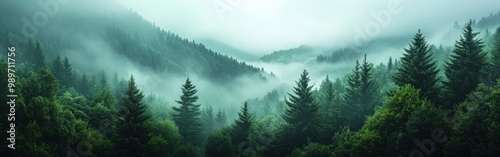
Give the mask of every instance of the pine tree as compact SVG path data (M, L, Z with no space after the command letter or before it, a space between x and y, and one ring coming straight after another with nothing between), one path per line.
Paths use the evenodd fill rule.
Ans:
M392 56L391 58L390 56L389 61L387 65L387 69L388 71L392 71L394 68L393 61L392 60Z
M250 113L247 106L247 102L246 101L238 114L239 118L235 120L233 128L233 143L237 145L241 144L242 142L246 142L251 132L251 129L254 122L254 118L253 114Z
M379 88L377 83L372 77L372 65L369 64L366 59L366 53L364 57L363 64L361 65L360 74L361 86L360 90L361 94L360 96L362 107L361 107L364 112L364 116L371 115L375 112L374 111L375 106L380 105L381 101L381 97L379 92Z
M215 124L216 128L214 129L219 129L224 127L226 124L227 119L224 111L219 109L219 110L216 115L215 118Z
M484 69L486 65L486 54L482 51L483 43L481 39L476 39L476 36L480 33L473 32L472 27L472 21L469 21L463 30L463 34L458 42L457 40L453 51L453 55L451 56L450 61L446 63L445 74L448 80L443 83L447 89L448 97L447 96L449 105L457 104L459 102L463 101L467 95L471 92L476 89L476 88L480 82L480 78Z
M91 84L91 80L89 78L88 74L84 73L83 73L79 81L78 87L78 91L84 96L89 99L91 98L91 87L90 89Z
M193 144L202 144L199 140L202 129L202 125L200 117L201 115L200 104L195 104L198 99L198 97L196 94L197 91L192 83L188 78L185 83L182 87L182 95L180 96L180 100L175 101L181 106L177 107L171 107L176 112L172 115L174 122L178 125L180 134L187 140Z
M117 148L118 156L128 156L132 157L141 156L146 156L147 152L147 143L149 139L150 129L148 122L151 116L146 113L147 106L141 102L144 96L139 90L136 85L133 76L131 76L125 95L122 99L122 104L119 115L117 118L118 120L116 132L115 143Z
M103 71L105 70L102 70L99 75L99 83L98 88L101 89L106 88L108 87L108 83L105 72Z
M371 73L372 67L366 60L366 53L362 64L361 66L357 60L356 65L353 71L353 74L350 75L348 79L348 86L346 89L346 93L344 96L344 102L343 106L341 110L343 114L342 119L347 122L349 126L352 130L356 130L360 129L364 122L366 116L373 114L375 106L379 105L381 102L381 98L378 85L371 77Z
M339 124L340 109L339 104L335 104L338 102L335 93L334 84L330 81L328 75L321 85L321 105L321 109L319 112L321 116L321 124L320 124L318 137L320 142L325 143L330 143L332 138L334 134L338 129L340 125Z
M422 33L418 30L410 44L408 49L404 49L406 53L402 54L404 55L401 59L401 65L396 73L393 77L394 82L399 86L403 86L406 84L411 84L414 88L422 90L421 91L422 96L429 98L430 101L437 102L438 100L438 93L437 83L439 80L437 74L438 74L438 70L436 66L436 62L432 61L432 57L431 50Z
M63 85L62 86L63 70L63 62L60 56L58 55L56 58L52 63L52 67L51 67L53 72L55 76L59 81L61 88Z
M494 79L496 79L500 78L500 27L498 27L493 37L493 41L492 58L492 69L491 71L493 74Z
M32 49L33 53L32 51L32 62L34 65L36 70L37 69L43 67L45 67L45 56L43 52L43 50L39 42L35 42L37 43L31 46L33 47Z
M73 71L72 66L69 62L69 60L65 55L64 60L62 66L62 78L61 82L62 86L68 88L73 87L74 75Z
M204 130L204 134L205 138L209 138L207 137L214 131L215 127L215 117L213 112L213 108L210 106L209 106L202 111L202 115L201 115L203 122Z
M335 98L335 94L333 85L333 81L332 83L327 75L325 79L320 86L321 92L322 103L321 106L321 110L324 111L330 110L333 106L333 102Z
M319 125L318 112L319 105L316 103L315 99L312 94L312 87L314 86L309 86L310 77L308 77L308 73L305 69L301 75L299 80L296 83L296 87L293 88L294 95L288 94L289 98L286 102L288 108L283 112L282 117L286 123L285 127L291 133L286 137L293 138L290 142L292 148L306 144L307 139L315 136Z

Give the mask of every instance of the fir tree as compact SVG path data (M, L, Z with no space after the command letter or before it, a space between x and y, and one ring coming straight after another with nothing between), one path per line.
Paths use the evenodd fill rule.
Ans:
M492 68L491 72L492 72L495 79L496 79L500 78L500 27L498 27L493 37L493 41L492 58Z
M233 143L238 145L242 143L247 141L249 136L251 132L251 128L254 122L254 118L253 114L250 113L247 106L247 102L246 101L238 114L239 118L235 120L233 128Z
M372 77L372 65L369 64L366 59L366 53L364 57L363 63L361 66L360 76L361 84L360 92L362 108L364 111L364 116L370 115L373 114L375 106L379 105L381 102L381 97L379 92L379 88L377 83Z
M480 82L480 78L484 69L486 65L486 54L482 51L483 43L481 39L476 39L476 36L480 33L473 32L472 27L472 21L469 21L463 30L463 34L458 42L457 40L453 51L453 55L451 56L450 61L446 63L445 74L448 80L443 83L447 89L448 97L447 96L449 105L456 104L464 100L466 96L476 88Z
M45 56L42 48L39 42L36 42L36 44L32 45L32 55L34 56L31 56L32 60L31 60L35 67L35 69L42 68L40 67L45 67Z
M61 82L62 86L67 88L72 87L73 87L74 75L72 66L69 62L69 60L65 55L64 60L62 66L63 66L62 71L62 77Z
M394 67L392 59L392 57L390 57L387 65L387 69L388 71L392 71L392 70Z
M213 112L213 108L210 106L209 106L202 111L202 115L201 116L203 121L204 131L204 139L208 138L209 135L214 131L215 127L215 117Z
M120 113L117 118L118 120L116 132L115 142L117 149L118 156L128 156L132 157L141 156L147 156L147 143L149 139L150 130L148 122L151 117L146 112L147 106L141 102L144 96L139 90L136 85L133 76L131 76L125 95L122 99L122 104Z
M346 89L346 93L344 96L344 102L343 106L341 110L343 114L342 119L347 122L352 130L356 130L360 129L364 122L365 117L369 115L373 114L375 106L379 105L381 101L378 84L372 79L371 74L372 67L366 60L366 54L361 66L357 60L356 65L353 71L353 74L350 75L348 79L348 86Z
M419 29L410 44L408 49L404 49L406 53L402 54L404 55L401 59L401 65L396 73L393 77L394 82L399 86L403 86L406 84L410 84L415 88L421 90L421 94L425 97L434 102L438 102L438 91L437 87L438 77L438 70L436 66L436 62L432 60L432 54L430 53L431 49Z
M339 127L339 123L340 109L339 105L334 103L337 103L334 86L333 82L330 81L328 75L325 80L323 82L320 89L322 89L321 92L321 109L319 112L321 116L321 124L320 124L318 137L320 142L325 143L325 144L331 142L331 139L336 131L337 131Z
M102 70L99 75L99 83L98 88L103 89L103 88L107 88L108 87L108 83L105 72L103 71L105 70Z
M219 109L219 110L216 115L215 118L215 123L216 129L219 129L224 127L226 123L227 119L224 111Z
M301 75L299 80L296 83L296 87L293 88L294 95L292 94L288 94L289 98L286 102L288 108L283 112L282 117L286 123L285 127L289 131L288 138L292 138L290 142L292 148L305 144L308 138L315 136L319 125L318 112L319 105L316 103L315 99L312 94L312 87L314 86L309 86L309 80L308 73L305 69Z
M59 80L59 83L61 87L63 87L62 82L63 76L64 78L63 70L64 66L63 68L63 62L60 56L58 55L54 61L53 60L52 65L51 67L55 77Z
M178 126L180 134L188 141L194 144L200 144L201 142L199 141L201 132L203 128L202 127L201 118L200 120L201 112L199 104L195 104L199 97L196 94L197 90L194 88L196 88L188 78L185 83L182 87L182 95L180 96L180 100L175 101L181 106L177 107L171 107L175 112L173 115L173 120Z

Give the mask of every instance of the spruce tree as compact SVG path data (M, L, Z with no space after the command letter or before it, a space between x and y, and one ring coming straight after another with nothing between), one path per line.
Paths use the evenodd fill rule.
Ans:
M132 157L141 156L146 156L147 152L147 143L149 140L150 128L148 122L151 116L146 113L147 106L141 102L144 96L139 90L136 85L133 76L131 76L127 89L121 103L120 113L117 118L118 120L115 139L115 142L117 149L118 156L128 156Z
M215 116L213 112L213 110L211 106L208 107L204 109L203 109L201 117L202 117L204 129L204 139L208 138L208 137L215 129Z
M220 109L219 110L216 115L215 120L215 126L216 128L214 129L219 129L224 127L226 123L227 119L225 113L225 112Z
M500 78L500 27L498 27L493 37L493 41L492 58L492 68L491 72L493 73L494 79L496 79Z
M375 81L371 76L372 66L366 60L366 54L361 66L357 60L356 65L354 69L352 74L348 77L348 87L346 88L346 92L344 96L344 103L341 109L343 115L342 120L346 122L352 130L356 130L360 129L364 122L366 116L373 114L375 106L379 105L381 102L381 97L378 85Z
M196 94L197 91L195 85L194 86L188 77L185 83L182 87L182 95L180 96L180 100L175 101L181 106L177 107L171 107L176 112L172 115L174 121L177 125L179 129L180 134L188 141L196 145L201 144L200 137L202 129L202 125L200 116L201 116L200 104L195 104L198 99L198 97Z
M392 57L390 57L387 65L387 69L388 71L392 71L394 69L393 60L392 62Z
M330 143L334 133L338 131L339 125L340 108L338 104L335 104L338 102L335 93L334 84L330 80L328 75L321 85L321 109L319 112L321 116L321 123L318 131L319 131L318 137L320 142L325 144Z
M251 128L254 122L254 118L253 114L250 113L248 109L247 103L246 101L238 114L238 119L235 120L233 128L233 143L237 145L237 146L243 142L246 142L251 132Z
M54 61L52 63L52 67L51 67L53 72L55 76L59 81L60 82L60 86L62 87L62 83L61 83L63 76L62 77L63 73L63 62L60 56L58 55Z
M404 53L401 59L401 65L393 77L394 82L400 87L406 84L411 84L414 88L422 90L421 91L422 96L429 98L430 101L437 102L438 100L438 93L437 83L439 80L437 74L438 74L438 70L436 66L436 62L432 60L431 49L419 29L418 31L414 36L413 41L409 45L408 49L404 49L406 53Z
M62 85L63 86L67 88L73 87L74 75L72 66L69 62L69 60L65 55L62 65L63 66L62 71L62 80L60 80Z
M454 50L449 62L446 63L445 74L448 80L443 82L447 90L448 105L458 104L456 103L463 101L468 94L477 88L477 87L480 82L480 78L483 73L482 73L487 64L486 61L486 53L482 52L483 44L482 39L476 39L476 36L480 33L473 32L472 25L472 21L469 21L463 30L463 34L460 39L461 40L456 41Z
M285 127L289 133L287 136L291 141L288 142L292 148L306 144L307 139L315 136L318 128L318 110L319 106L316 102L313 96L312 91L313 86L309 86L310 77L308 77L308 73L305 69L301 75L299 80L296 83L296 87L293 88L294 95L289 93L289 98L286 102L288 108L283 112L282 117L286 123Z
M33 53L32 51L32 62L34 65L36 70L37 69L43 67L45 67L45 56L42 48L39 42L35 42L37 43L31 46L33 47L32 49Z

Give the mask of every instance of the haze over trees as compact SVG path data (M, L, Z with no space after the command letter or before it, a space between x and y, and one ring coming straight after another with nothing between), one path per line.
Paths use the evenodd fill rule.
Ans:
M383 57L383 63L376 63L377 40L362 48L347 47L316 55L315 48L305 46L276 52L262 57L262 61L287 63L292 60L286 54L292 53L300 56L314 56L307 63L334 69L342 62L350 69L347 73L323 74L321 70L290 68L295 75L292 87L283 85L268 91L258 84L271 81L274 76L261 69L206 48L203 44L194 42L162 29L146 21L135 12L120 10L109 13L86 13L70 12L53 17L54 22L39 30L40 34L16 45L15 90L16 96L16 149L7 148L9 135L3 132L0 151L1 156L102 156L106 157L149 156L155 157L174 156L242 157L269 156L313 157L336 156L495 156L500 153L500 23L494 21L500 14L491 15L476 22L471 20L463 26L455 25L463 30L453 46L431 43L425 29L414 28L413 37L400 38L409 45L397 50L403 57ZM0 20L19 18L24 15L22 8L29 10L36 6L25 2L7 1L0 7ZM9 103L8 78L9 61L3 53L0 62L0 101ZM236 96L248 83L260 97L244 99L250 92ZM5 36L16 27L15 22L0 25L0 35ZM109 48L101 53L84 45L94 40L80 40L87 37L101 41L89 45ZM143 85L158 78L161 82L158 93ZM94 54L107 55L110 63L93 64L92 60L98 60ZM2 131L10 129L8 118L1 118L0 125ZM12 112L6 107L0 107L0 115L7 115ZM8 39L0 38L0 45L12 45ZM143 71L124 69L130 65L141 67ZM175 75L182 79L180 83L165 75ZM219 88L210 88L206 82L215 83ZM483 30L495 26L493 33ZM221 97L212 97L211 93L219 93ZM120 73L129 70L133 75ZM108 66L119 67L112 71ZM87 3L80 1L74 5ZM230 99L238 99L236 104Z

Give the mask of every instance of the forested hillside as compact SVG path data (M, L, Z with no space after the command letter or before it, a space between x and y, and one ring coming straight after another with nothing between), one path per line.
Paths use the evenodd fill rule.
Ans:
M401 57L387 57L384 62L375 64L379 48L391 43L386 41L372 42L361 51L354 47L340 49L315 59L327 68L335 68L340 62L349 64L349 74L340 76L322 75L322 81L314 83L311 72L318 69L288 68L296 74L291 89L286 83L264 84L270 77L260 69L207 49L202 44L182 38L142 19L139 15L108 0L97 6L91 1L71 1L43 27L35 27L39 30L33 38L22 38L23 16L38 10L37 5L23 1L4 1L0 6L1 34L0 43L3 48L0 61L0 101L5 103L0 109L0 130L5 131L1 136L0 156L52 157L57 156L98 157L132 157L141 156L164 157L231 157L235 156L290 157L323 157L340 156L369 157L402 156L497 156L500 152L500 28L497 24L489 34L483 34L473 20L459 25L460 33L451 46L430 42L425 29L414 28L413 36L393 42L405 42L405 46L392 55ZM175 87L160 92L150 90L139 83L162 74L182 78L182 83L168 77L160 77L159 88ZM309 52L313 48L303 47L280 51L262 58L286 62L284 53L291 52L300 56L302 52ZM134 73L130 64L150 73ZM206 82L216 82L214 87ZM11 36L11 31L19 36Z
M134 12L109 1L103 2L96 6L90 1L74 1L59 7L57 15L49 18L47 23L41 27L35 26L29 15L34 15L41 9L37 3L6 1L0 7L0 20L9 22L4 22L0 29L0 35L8 38L1 38L2 45L13 44L18 45L18 51L25 51L29 47L28 40L39 42L45 53L45 57L40 59L51 60L59 56L67 56L71 59L77 60L80 56L97 58L107 56L106 54L116 54L130 60L135 64L141 66L143 70L151 70L157 72L166 72L176 74L195 74L208 79L219 82L228 81L239 76L251 76L257 79L265 79L266 75L258 68L206 48L203 44L195 42L163 29L145 20L141 16ZM97 73L102 69L85 69ZM72 53L88 54L86 55L73 55ZM24 32L31 36L26 37Z

